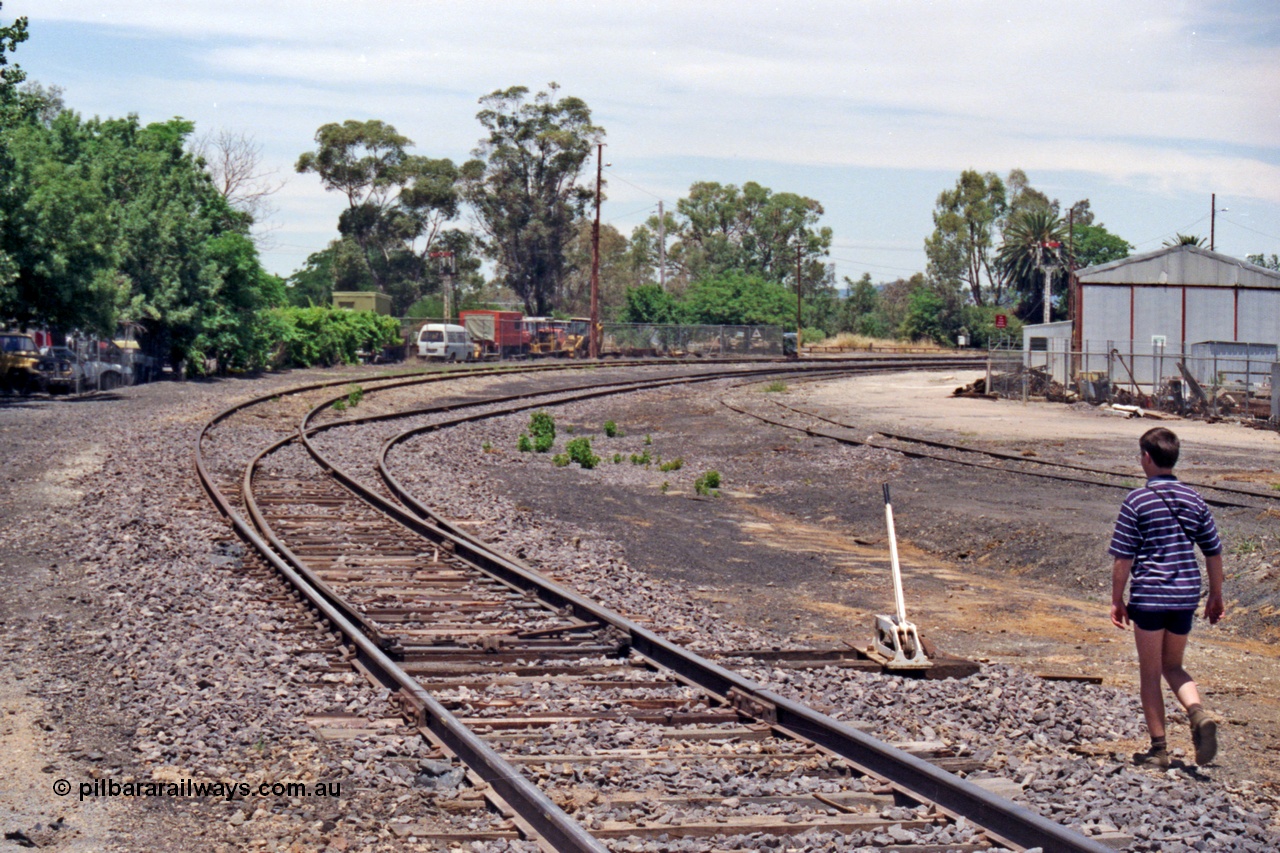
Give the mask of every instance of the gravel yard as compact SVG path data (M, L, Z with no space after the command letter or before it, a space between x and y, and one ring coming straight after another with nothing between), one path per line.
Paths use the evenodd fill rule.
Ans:
M879 482L892 482L911 616L942 649L991 662L964 682L885 679L837 670L797 672L751 664L749 676L892 741L938 741L986 761L991 773L1018 785L1028 806L1099 831L1116 828L1139 839L1131 849L1274 849L1278 776L1268 758L1277 746L1276 519L1238 511L1217 514L1228 544L1228 620L1212 630L1197 626L1188 665L1224 722L1222 759L1202 771L1182 766L1163 774L1134 770L1115 758L1144 746L1131 641L1106 623L1106 539L1123 491L1018 480L795 435L734 414L717 402L722 394L768 409L769 393L719 383L554 407L558 443L588 435L602 463L592 471L515 450L528 416L513 416L414 439L391 457L423 499L556 578L702 652L868 641L872 615L891 609ZM416 849L415 834L387 831L394 820L459 834L492 821L438 781L449 774L409 736L323 737L324 719L390 720L386 696L335 665L331 638L244 554L198 487L189 456L203 421L234 400L341 374L308 371L254 380L154 385L78 400L0 402L0 441L6 462L0 489L0 612L6 625L0 699L0 768L13 783L0 798L3 831L55 849L177 849L195 835L207 849ZM1136 470L1136 435L1149 425L1063 408L945 399L967 376L950 375L846 380L773 392L794 404L866 427L971 440ZM77 798L79 785L98 780L343 781L339 798ZM1277 435L1218 425L1172 423L1184 439L1187 479L1262 477L1257 460L1277 457ZM320 445L342 460L355 460L407 425L395 422L352 438L345 429L323 434ZM1103 676L1102 686L1044 680L1030 674L1047 670ZM717 495L698 495L694 480L712 468L724 475ZM522 384L513 378L466 381L448 393ZM1172 718L1172 745L1190 751L1179 713ZM50 794L58 778L73 783L70 797ZM605 420L615 420L623 435L604 437Z

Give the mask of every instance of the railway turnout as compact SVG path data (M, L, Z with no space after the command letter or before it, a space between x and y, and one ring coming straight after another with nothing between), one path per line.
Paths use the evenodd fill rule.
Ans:
M394 406L362 418L334 413L346 382L311 386L286 395L250 400L209 421L196 448L196 468L210 497L243 539L345 638L352 665L396 694L405 716L506 822L505 828L475 838L526 838L547 850L600 851L624 840L663 839L684 849L721 849L737 836L804 836L806 846L848 850L867 845L913 851L1024 849L1100 851L1107 847L951 773L972 768L961 758L915 756L746 679L730 668L695 654L477 538L413 496L387 459L392 448L412 438L472 420L613 394L701 383L741 383L779 376L817 378L855 371L957 366L948 358L870 358L847 364L657 366L623 377L532 368L548 375L535 392L498 394L473 388L436 405ZM448 374L394 376L362 384L364 398L465 384L497 371L459 371ZM327 449L343 434L377 429L381 446L377 456L354 465Z

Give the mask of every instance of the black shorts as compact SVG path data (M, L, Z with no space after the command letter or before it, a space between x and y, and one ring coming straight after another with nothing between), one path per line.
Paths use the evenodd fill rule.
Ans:
M1144 610L1128 605L1126 609L1131 622L1138 628L1147 631L1166 630L1175 635L1185 635L1190 633L1196 609L1180 610Z

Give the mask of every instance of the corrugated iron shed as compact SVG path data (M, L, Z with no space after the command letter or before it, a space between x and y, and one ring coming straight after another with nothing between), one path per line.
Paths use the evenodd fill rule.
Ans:
M1185 245L1166 248L1079 270L1076 275L1081 284L1155 285L1185 285L1280 289L1280 273L1228 256L1191 245Z

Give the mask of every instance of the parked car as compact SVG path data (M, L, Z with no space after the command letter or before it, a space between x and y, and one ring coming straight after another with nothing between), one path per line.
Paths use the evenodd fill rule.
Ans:
M459 325L430 323L423 326L418 335L418 357L428 359L439 359L451 362L472 360L473 355L471 342L465 328Z
M40 361L39 367L45 389L49 391L84 392L99 390L112 390L123 385L131 384L132 367L124 363L114 347L99 345L99 357L81 357L71 347L61 346L47 347Z
M26 394L43 388L43 378L39 369L40 355L34 340L30 335L18 332L7 332L0 335L0 392Z

